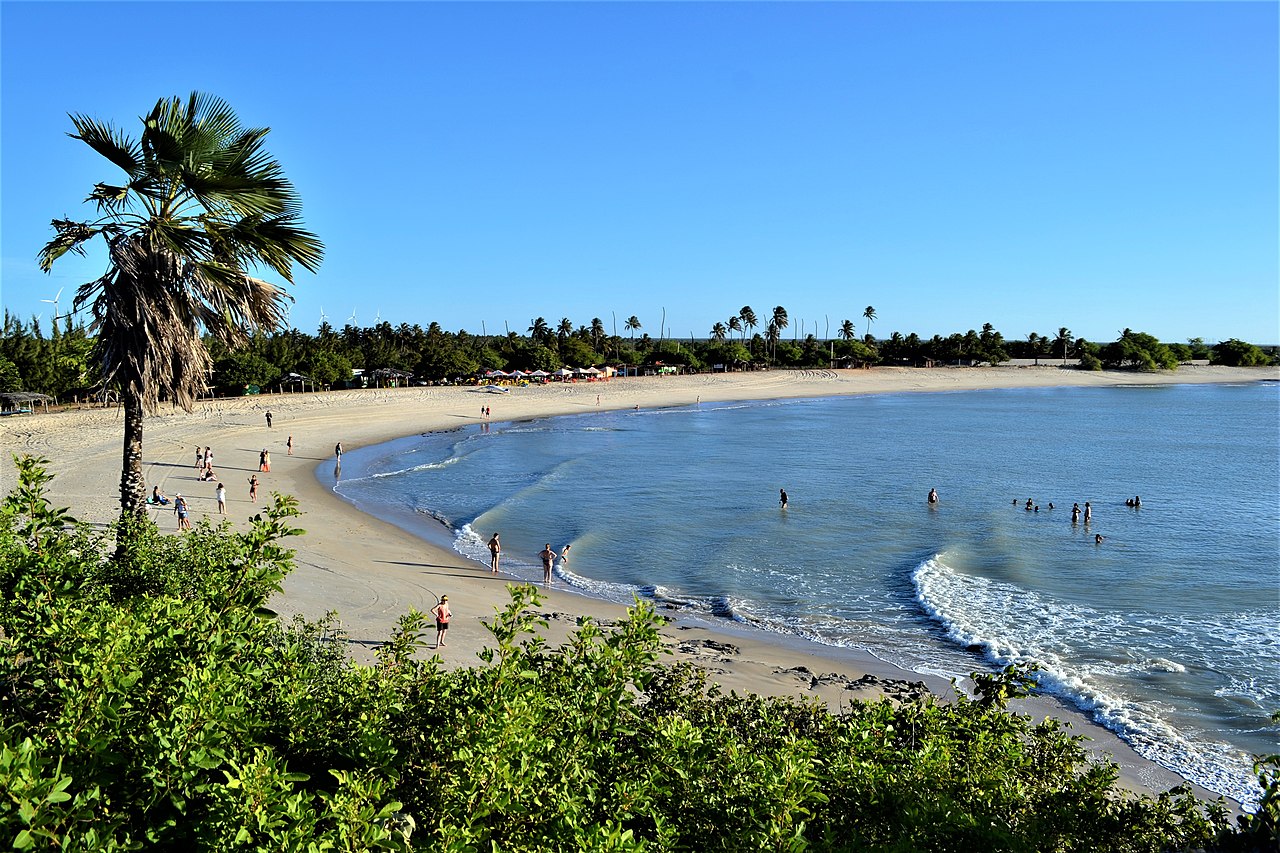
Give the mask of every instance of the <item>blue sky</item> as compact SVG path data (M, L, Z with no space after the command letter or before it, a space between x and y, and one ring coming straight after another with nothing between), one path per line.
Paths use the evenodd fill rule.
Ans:
M947 334L992 323L1011 339L1066 327L1094 341L1109 341L1127 326L1175 342L1194 337L1280 343L1280 110L1277 3L191 3L26 3L0 2L0 179L3 306L25 316L50 308L39 301L101 274L105 257L63 258L48 276L34 262L55 217L92 218L82 201L96 181L117 179L119 171L67 134L72 111L116 122L132 132L158 98L198 90L224 97L247 125L272 127L268 145L302 194L305 221L328 246L321 273L296 276L294 325L314 332L322 308L332 321L438 323L450 330L524 332L534 317L621 325L633 313L656 338L663 308L671 334L700 336L747 304L763 317L782 304L797 328L821 335L875 306L875 333Z

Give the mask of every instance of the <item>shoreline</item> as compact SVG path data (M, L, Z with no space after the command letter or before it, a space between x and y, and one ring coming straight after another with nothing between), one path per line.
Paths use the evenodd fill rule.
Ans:
M481 423L474 411L482 403L498 410L497 420L509 421L637 407L647 409L726 401L1012 388L1249 382L1280 379L1276 368L1185 367L1173 373L1093 373L1043 366L1027 367L790 371L617 379L610 381L521 388L499 397L463 387L355 390L200 401L191 414L174 411L147 417L144 434L144 472L150 485L188 497L193 515L218 520L212 484L195 482L192 451L197 445L214 447L218 475L228 486L228 518L241 530L256 507L248 501L246 479L256 471L257 452L264 447L272 453L272 472L261 474L260 499L274 491L294 495L305 515L297 522L308 534L291 540L296 566L274 604L286 620L296 614L315 620L336 609L356 660L367 661L410 607L425 612L446 592L457 614L441 657L447 666L473 666L488 636L480 622L506 603L509 576L497 575L453 550L367 513L322 483L319 474L339 440L348 451L412 435ZM702 664L726 691L811 697L836 710L849 701L902 692L901 684L922 681L943 700L954 690L946 679L904 671L861 650L833 646L737 624L722 625L679 614L662 631L675 656ZM116 516L122 420L118 409L94 409L4 419L0 424L12 451L50 457L51 497L57 505L69 505L74 517L97 524L108 524ZM1073 706L1046 696L1016 704L1020 712L1059 718L1090 739L1089 750L1117 761L1125 786L1158 793L1186 780L1146 759ZM582 615L609 622L622 616L625 607L555 587L546 592L542 612L554 615L545 634L553 645L566 638ZM152 515L165 533L176 529L175 517L165 508ZM286 455L284 442L292 434L295 456ZM266 428L265 412L273 411L274 429ZM12 486L12 469L7 467L5 487ZM1202 799L1218 796L1196 787ZM861 682L865 674L881 681Z

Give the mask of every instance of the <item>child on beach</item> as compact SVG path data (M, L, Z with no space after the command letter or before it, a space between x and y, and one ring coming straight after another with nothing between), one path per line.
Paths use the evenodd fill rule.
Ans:
M226 497L225 484L219 482L215 493L219 514L226 514Z

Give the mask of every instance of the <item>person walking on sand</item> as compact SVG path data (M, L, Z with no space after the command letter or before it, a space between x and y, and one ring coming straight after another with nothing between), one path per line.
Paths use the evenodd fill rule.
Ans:
M264 448L260 454L260 472L270 472L270 460L269 451Z
M293 455L293 444L292 437L293 436L289 435L286 442L287 453L288 457Z
M780 505L781 509L786 509L788 505L788 497L787 493L784 489L780 489Z
M219 482L215 494L219 513L225 515L226 513L226 495L225 484Z
M448 629L452 616L448 601L448 595L443 595L436 607L431 612L435 619L437 632L435 649L445 646L444 638Z
M550 584L552 577L552 567L554 560L559 556L551 548L549 542L544 545L544 549L538 553L542 561L544 570L544 583Z
M174 512L178 519L178 526L181 531L183 529L190 530L191 526L188 507L186 501L181 494L176 494L174 501Z
M491 553L491 571L496 574L499 570L499 564L501 552L501 546L499 540L499 534L495 532L487 545Z
M251 501L256 501L257 497L257 490L259 483L257 476L254 473L249 480L250 488L249 496Z
M269 409L265 414L266 423L269 429L272 428L272 421L273 417L272 413Z

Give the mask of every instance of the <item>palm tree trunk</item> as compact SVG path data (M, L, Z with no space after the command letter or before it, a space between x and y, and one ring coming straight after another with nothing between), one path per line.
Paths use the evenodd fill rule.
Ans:
M135 393L127 390L122 394L125 415L121 488L121 521L145 517L146 507L146 485L142 469L143 408L141 398Z

